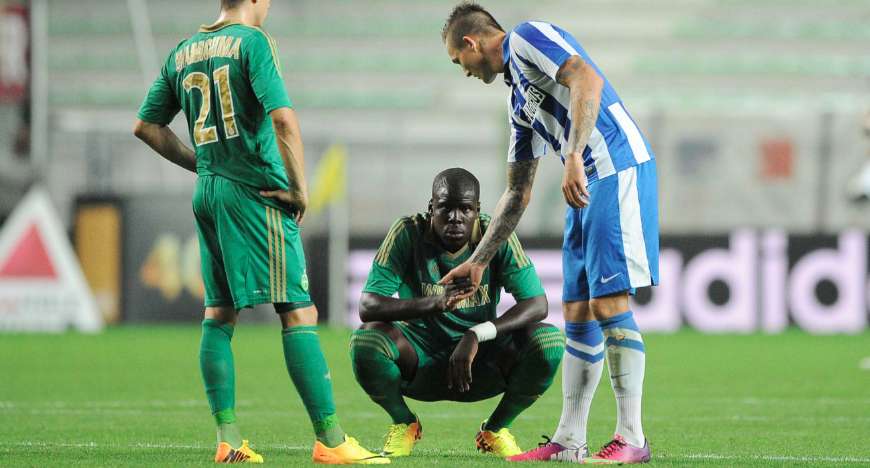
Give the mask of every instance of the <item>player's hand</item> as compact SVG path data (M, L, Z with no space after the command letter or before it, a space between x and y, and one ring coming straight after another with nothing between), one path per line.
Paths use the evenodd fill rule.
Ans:
M472 379L472 364L478 351L479 345L477 335L473 332L467 331L454 350L449 361L447 380L448 379L448 388L456 389L460 392L465 392L470 390Z
M474 263L469 260L449 271L438 283L444 285L457 282L461 278L467 278L470 282L470 286L463 291L453 296L452 302L457 303L472 296L477 290L480 285L486 266Z
M567 203L574 208L584 208L589 205L589 194L587 184L587 179L583 164L582 154L578 152L569 154L565 159L565 162L562 186L563 195Z
M442 312L456 310L456 309L461 301L460 297L471 290L471 282L469 278L465 277L463 278L459 278L449 284L445 285L444 292L441 297L440 308Z
M294 220L298 225L301 225L307 206L307 198L304 193L293 192L286 190L260 190L260 195L265 197L274 199L291 207L296 213Z

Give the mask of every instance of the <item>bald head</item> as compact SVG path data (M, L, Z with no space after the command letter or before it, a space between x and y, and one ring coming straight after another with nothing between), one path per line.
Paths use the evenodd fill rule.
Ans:
M433 198L440 192L446 191L449 196L461 196L467 193L471 192L475 201L479 200L480 191L479 182L475 176L468 171L462 168L451 168L441 172L435 177L432 187L432 192Z

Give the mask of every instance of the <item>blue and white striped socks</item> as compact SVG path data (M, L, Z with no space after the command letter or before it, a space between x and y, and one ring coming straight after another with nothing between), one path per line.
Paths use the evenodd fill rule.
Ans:
M643 382L645 370L645 350L642 338L632 312L628 311L600 322L601 329L606 339L607 359L611 381L617 403L617 423L615 432L621 435L630 444L637 447L644 447L645 441L641 421L641 402Z
M567 342L562 364L563 368L563 406L559 425L552 440L565 447L575 449L586 445L586 430L590 406L602 373L604 355L604 337L598 322L593 320L585 322L566 322Z

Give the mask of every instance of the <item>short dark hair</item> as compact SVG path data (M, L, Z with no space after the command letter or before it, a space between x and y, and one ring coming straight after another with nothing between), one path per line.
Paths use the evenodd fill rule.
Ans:
M469 190L474 192L475 198L479 199L480 191L480 187L478 179L471 173L465 169L461 168L449 168L437 174L433 182L432 189L433 196L439 188L445 188L450 193L461 193Z
M227 9L232 9L237 7L245 0L221 0L221 4L222 8Z
M462 37L471 34L477 34L495 31L505 31L491 14L485 9L476 3L469 1L463 1L455 7L447 18L442 30L442 41L446 44L456 46L461 43Z

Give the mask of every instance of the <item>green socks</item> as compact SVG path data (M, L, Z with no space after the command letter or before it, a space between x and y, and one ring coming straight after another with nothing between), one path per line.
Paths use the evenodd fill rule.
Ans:
M416 421L416 417L407 406L401 393L401 372L395 361L399 355L398 349L393 341L383 332L376 330L356 330L353 334L350 344L354 375L361 386L375 403L381 406L390 416L394 424L409 424Z
M334 447L344 442L345 434L337 420L328 366L322 352L316 326L296 326L284 329L282 333L285 361L288 372L302 400L312 422L317 439L329 447Z
M551 326L545 326L535 330L524 348L520 351L518 360L507 379L508 387L504 395L485 425L486 430L497 431L505 427L509 427L518 415L533 404L550 386L559 367L565 347L565 340L560 330Z
M234 366L231 342L234 330L233 326L214 319L205 319L202 323L202 334L200 350L200 369L210 407L218 426L218 441L227 443L236 448L240 446L242 442L238 429L235 424L234 408L235 404L235 383Z

